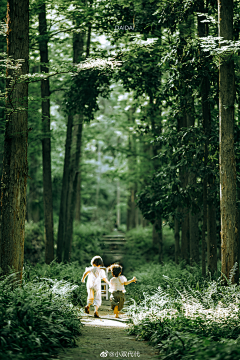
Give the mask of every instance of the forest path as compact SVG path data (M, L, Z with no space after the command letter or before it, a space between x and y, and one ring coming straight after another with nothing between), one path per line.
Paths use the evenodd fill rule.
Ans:
M77 348L66 349L53 358L55 359L62 360L99 360L104 358L109 359L119 359L123 358L128 359L140 359L144 360L157 359L156 350L152 349L147 343L147 342L135 340L135 336L128 335L126 330L128 326L127 323L127 317L124 313L120 312L119 319L115 319L113 312L110 306L110 301L105 300L99 310L99 319L93 317L93 308L90 309L90 314L84 314L81 319L81 321L84 325L82 330L82 334L77 340Z

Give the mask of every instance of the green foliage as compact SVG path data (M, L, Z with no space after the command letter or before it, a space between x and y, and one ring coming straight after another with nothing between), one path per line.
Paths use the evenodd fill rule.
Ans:
M131 230L126 233L125 255L123 260L124 271L129 272L133 271L137 268L142 267L143 262L149 261L154 259L154 252L152 248L152 226L143 228L139 227ZM155 254L155 256L157 262L157 257Z
M133 274L138 278L138 285L142 291L142 296L134 299L133 304L129 306L129 311L133 324L130 329L130 333L137 335L138 339L145 340L156 346L162 359L202 359L239 359L240 349L240 329L239 325L240 315L239 311L240 293L239 285L222 286L221 279L209 281L203 279L198 268L192 268L182 269L182 265L168 264L162 266L153 264L149 267L141 268L141 272Z
M75 342L75 336L80 335L80 321L77 313L70 301L72 297L72 292L78 287L67 281L41 277L34 275L31 268L27 268L24 272L21 287L14 282L14 274L0 280L0 335L1 359L42 359L47 357L58 349L63 347L74 346Z
M109 66L106 68L101 69L97 68L92 68L88 70L82 71L72 77L72 83L66 95L66 104L67 112L75 114L78 113L82 113L89 121L93 119L95 112L99 109L97 100L99 96L108 97L110 90L109 88L112 71L111 67Z
M45 248L44 239L44 228L42 223L35 223L31 221L25 223L25 231L24 252L24 261L32 264L43 263L44 261L44 246Z
M53 262L49 265L43 264L44 265L38 264L34 267L30 267L29 265L25 264L25 271L27 278L32 279L36 278L39 279L40 277L54 279L60 281L66 281L72 284L76 285L71 294L71 302L76 306L83 306L86 301L86 291L85 286L81 282L82 275L85 270L85 266L89 266L90 264L91 257L88 258L88 263L84 264L85 265L80 266L78 261L73 262L65 264ZM96 255L96 253L93 254Z
M194 212L198 212L202 205L202 181L199 179L203 179L206 174L214 176L215 180L214 194L218 193L219 184L217 163L218 159L218 149L217 128L214 128L210 142L209 158L207 167L204 166L204 143L206 140L202 126L186 128L181 131L177 130L171 123L165 130L164 134L159 137L156 142L162 146L158 156L161 163L161 167L148 182L144 189L138 195L138 205L145 218L149 220L153 223L155 221L156 215L160 213L164 218L168 219L175 215L175 211L178 207L182 208L186 207L189 208L192 206ZM182 187L181 179L179 175L180 169L187 169L198 177L197 181L186 187ZM182 214L180 213L176 215L181 218Z
M90 265L91 258L97 254L102 256L101 242L101 238L107 229L105 229L92 223L86 224L79 224L75 223L73 237L72 249L72 253L71 257L72 261L77 261L81 265Z
M124 272L131 274L132 271L135 271L140 268L146 270L146 266L148 266L151 270L151 266L159 263L159 257L154 248L152 242L152 225L144 228L140 227L131 230L127 232L125 237L126 241L125 248L125 255L123 260ZM168 261L170 257L173 261L174 238L173 231L167 226L163 226L162 232L163 240L163 250L165 258L164 261ZM149 265L143 265L147 262Z

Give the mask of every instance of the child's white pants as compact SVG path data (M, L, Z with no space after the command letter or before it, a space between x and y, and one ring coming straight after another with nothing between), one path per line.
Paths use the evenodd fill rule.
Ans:
M101 306L101 288L90 288L86 290L88 291L88 293L87 304L90 305L94 304L92 305L99 307Z

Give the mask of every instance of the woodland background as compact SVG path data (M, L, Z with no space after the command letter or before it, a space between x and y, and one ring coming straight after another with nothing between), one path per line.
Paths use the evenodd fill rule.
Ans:
M55 322L65 316L70 322L55 335L45 335L57 346L72 345L74 337L79 331L73 306L84 306L84 294L79 285L79 274L94 255L103 253L102 237L117 228L126 235L124 266L126 272L139 271L140 285L130 294L134 302L129 311L134 324L132 332L153 342L167 359L208 357L227 353L238 356L238 283L240 200L239 174L240 132L239 114L240 68L239 57L240 1L184 0L158 1L86 1L0 0L1 31L0 36L1 61L0 98L1 232L0 263L3 277L1 286L5 295L2 305L2 342L6 356L27 356L37 343L39 357L44 353L43 326L53 330ZM33 330L36 313L45 311L44 296L48 299L49 317L45 325L39 316L38 336ZM31 310L24 308L27 294L39 294ZM60 311L51 298L64 296L66 306ZM14 270L22 287L14 289L10 280L14 275ZM171 320L177 312L177 323ZM24 330L19 336L19 323ZM23 337L27 351L23 350ZM205 355L198 351L202 347ZM64 339L60 336L66 330Z

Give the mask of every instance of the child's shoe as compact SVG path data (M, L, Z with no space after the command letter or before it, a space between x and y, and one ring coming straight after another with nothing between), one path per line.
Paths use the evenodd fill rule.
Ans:
M115 306L114 309L115 318L116 318L120 317L117 315L119 314L118 310L118 306Z
M85 313L89 314L89 306L85 306Z
M100 318L98 312L96 310L94 313L94 318Z

